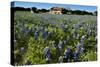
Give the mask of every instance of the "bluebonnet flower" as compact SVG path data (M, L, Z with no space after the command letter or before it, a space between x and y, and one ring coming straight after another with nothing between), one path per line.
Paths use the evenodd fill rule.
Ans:
M81 47L80 52L81 53L83 53L85 49L86 48Z
M78 23L77 25L72 26L74 27L74 29L78 29L79 27Z
M66 29L64 25L61 25L61 30L62 28L63 32L66 32Z
M64 54L64 62L68 62L68 59L70 55L71 50L69 46L65 51Z
M50 53L50 48L49 47L45 47L44 52L45 55L49 53Z
M51 48L47 47L44 49L44 53L46 62L49 62L50 60L51 52L50 54L50 49Z
M79 52L81 49L81 44L77 44L79 45L76 45L76 50Z
M26 29L24 29L24 33L26 37L30 32L32 30Z
M73 59L74 57L74 62L77 62L78 60L78 56L79 52L76 50L73 55L74 55Z
M88 35L91 35L92 34L92 30L89 30Z
M38 34L37 30L34 34L34 39L37 40L38 38Z
M46 39L47 33L48 32L44 31L42 33L42 38L45 39Z
M92 30L90 28L88 29L87 30L88 35L91 35L92 34Z

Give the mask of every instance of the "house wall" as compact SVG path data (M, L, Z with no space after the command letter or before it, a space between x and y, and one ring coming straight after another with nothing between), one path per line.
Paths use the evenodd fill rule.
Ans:
M48 13L53 14L62 14L61 11L51 11Z

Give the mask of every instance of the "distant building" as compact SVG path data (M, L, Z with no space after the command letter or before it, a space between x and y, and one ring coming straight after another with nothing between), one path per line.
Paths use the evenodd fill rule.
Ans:
M52 14L63 14L61 13L62 9L63 8L58 7L54 7L52 8L51 8L49 13Z

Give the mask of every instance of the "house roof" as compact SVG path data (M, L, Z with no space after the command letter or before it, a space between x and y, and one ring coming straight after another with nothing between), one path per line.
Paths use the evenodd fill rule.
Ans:
M51 10L56 11L61 11L63 9L59 7L52 7Z

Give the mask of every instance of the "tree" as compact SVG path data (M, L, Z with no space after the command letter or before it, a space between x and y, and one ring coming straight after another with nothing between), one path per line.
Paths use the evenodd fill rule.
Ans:
M48 12L48 10L46 9L41 9L41 12Z
M64 8L62 8L62 14L67 14L68 10Z
M36 13L37 12L37 8L35 7L30 8Z
M94 14L95 15L97 16L97 11L95 11Z

